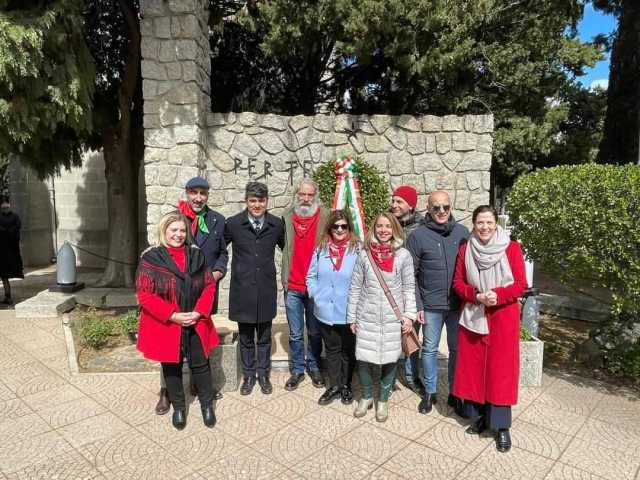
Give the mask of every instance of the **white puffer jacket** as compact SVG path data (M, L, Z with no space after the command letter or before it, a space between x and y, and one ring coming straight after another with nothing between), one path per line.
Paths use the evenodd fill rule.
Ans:
M396 362L401 354L401 326L392 309L371 265L365 250L360 253L353 272L347 308L347 323L357 323L356 344L356 359L380 365ZM413 261L411 255L405 248L399 248L395 253L393 272L380 271L400 309L407 318L416 319L415 283Z

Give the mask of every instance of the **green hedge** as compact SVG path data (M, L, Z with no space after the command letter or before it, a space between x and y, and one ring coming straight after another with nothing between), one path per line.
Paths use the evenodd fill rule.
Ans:
M635 359L620 359L621 352L631 355L639 354L638 341L640 334L628 333L628 326L640 324L640 166L631 165L625 166L587 164L574 166L563 166L540 170L523 176L518 179L507 199L507 206L513 226L513 235L521 241L528 255L548 271L567 283L577 280L590 280L594 286L605 287L611 291L613 298L610 323L600 331L607 332L598 342L605 350L612 352L608 357L612 369L640 375L640 368L635 368L637 373L630 372L628 366L639 364Z
M368 163L361 157L356 157L355 161L360 187L366 223L369 225L378 213L388 210L390 206L390 191L386 180L375 167ZM327 208L331 208L335 192L336 181L335 174L335 160L331 160L323 163L316 167L312 175L314 181L318 184L320 191L320 195L322 202Z

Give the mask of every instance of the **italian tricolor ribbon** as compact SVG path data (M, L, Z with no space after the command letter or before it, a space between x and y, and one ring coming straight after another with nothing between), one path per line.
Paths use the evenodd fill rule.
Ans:
M354 228L355 233L362 242L366 233L366 227L359 182L357 176L357 164L353 157L350 155L337 160L335 168L336 176L336 188L332 207L334 210L341 209L346 210L350 215Z

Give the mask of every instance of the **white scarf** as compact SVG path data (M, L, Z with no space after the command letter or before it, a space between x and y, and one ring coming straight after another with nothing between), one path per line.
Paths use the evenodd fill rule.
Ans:
M506 250L510 242L509 233L498 225L496 232L486 244L482 243L474 232L470 235L465 254L465 263L467 282L481 292L486 292L495 288L509 285L514 282L513 274L506 255ZM485 314L485 308L484 304L466 303L461 315L460 324L469 330L479 334L485 335L489 333L489 326Z

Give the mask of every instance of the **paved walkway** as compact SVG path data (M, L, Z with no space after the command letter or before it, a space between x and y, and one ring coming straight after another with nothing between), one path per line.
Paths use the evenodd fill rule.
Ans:
M200 479L213 478L406 479L640 479L640 399L623 392L613 392L598 383L575 377L562 378L547 373L543 388L522 390L520 404L514 409L513 448L509 454L497 454L492 439L466 436L458 419L444 406L425 417L416 412L418 398L406 389L393 394L389 420L381 425L370 415L359 421L351 415L352 408L336 403L329 407L319 407L316 402L321 391L312 387L308 381L294 393L283 391L284 373L273 373L274 394L266 397L258 391L246 398L232 392L217 404L218 425L211 431L202 426L199 409L194 407L185 431L175 432L168 416L158 417L152 413L157 391L157 375L136 374L70 375L67 363L67 354L60 319L17 320L11 311L0 312L0 479Z

